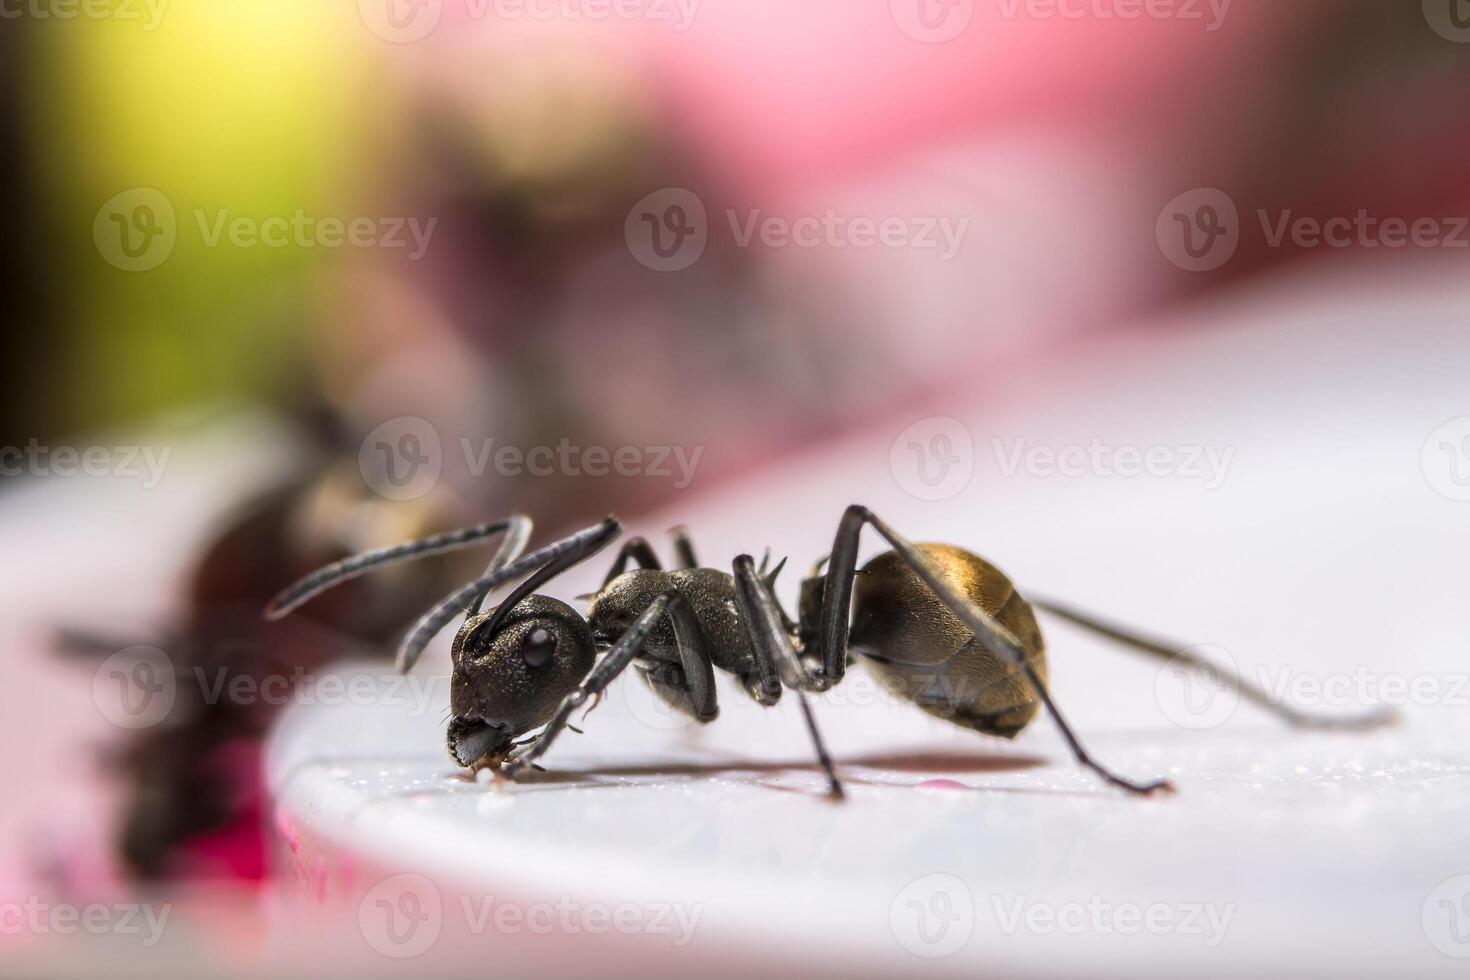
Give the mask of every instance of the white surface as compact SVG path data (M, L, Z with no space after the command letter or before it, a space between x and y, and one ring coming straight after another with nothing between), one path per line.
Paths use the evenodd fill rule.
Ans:
M427 709L395 704L296 707L272 747L271 776L297 865L319 889L356 897L397 871L426 875L443 904L444 931L464 930L457 898L492 893L504 901L687 903L701 912L688 954L709 974L821 964L852 974L926 965L965 975L1367 975L1464 976L1470 945L1456 946L1450 916L1470 881L1439 885L1470 870L1470 777L1466 581L1470 506L1437 493L1420 458L1427 439L1447 419L1470 415L1468 291L1427 282L1361 283L1279 289L1094 349L1084 347L977 390L969 402L915 406L905 419L634 527L659 542L664 526L690 523L703 560L723 567L738 551L789 553L794 573L825 552L844 504L865 501L912 537L963 544L997 562L1025 591L1054 595L1186 641L1222 647L1250 675L1417 680L1434 704L1407 706L1398 729L1363 735L1293 733L1243 704L1214 728L1186 731L1159 668L1047 620L1055 694L1096 755L1133 776L1170 775L1180 794L1144 803L1108 790L1073 765L1045 718L1012 745L957 731L881 696L861 672L817 706L852 796L843 806L824 803L793 704L762 713L724 685L721 720L697 733L671 724L630 677L544 760L553 771L531 783L500 789L459 777L442 749L447 637L423 665L441 676ZM1110 445L1235 447L1225 483L1212 491L1191 478L1004 475L990 439L1085 445L1096 435ZM939 503L905 493L913 474L890 468L890 451L899 432L930 415L960 418L975 440L974 477L962 493ZM661 938L629 950L584 936L600 970L656 972ZM912 900L933 904L935 887L952 890L950 929L933 945L917 937ZM530 956L569 946L492 934L470 947L469 973L515 947ZM552 590L566 598L586 590L607 564L599 559ZM1153 908L1177 927L1156 935L1128 918ZM1210 915L1230 917L1218 944L1209 946ZM783 595L790 605L797 574L787 573Z

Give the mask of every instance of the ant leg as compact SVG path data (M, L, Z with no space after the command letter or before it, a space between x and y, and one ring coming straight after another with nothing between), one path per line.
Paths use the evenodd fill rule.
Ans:
M1139 785L1118 776L1092 758L1057 707L1045 685L1027 659L1023 648L1011 633L982 608L966 599L937 571L923 553L864 506L849 506L841 521L834 544L824 590L821 620L825 681L831 684L834 670L839 679L846 660L848 622L859 535L864 524L871 524L961 622L973 633L976 643L990 654L1013 666L1026 678L1058 728L1077 762L1110 784L1140 795L1173 788L1166 780Z
M797 698L810 736L817 754L819 763L827 777L829 784L829 795L832 799L840 801L846 798L842 782L838 777L822 736L816 724L813 712L805 693L798 691Z
M641 537L635 537L626 542L622 547L612 567L603 581L604 588L615 579L624 573L630 560L643 569L661 570L662 566L656 554L646 540Z
M685 696L688 703L679 707L701 724L709 723L717 717L718 711L714 664L709 652L705 635L694 610L679 592L671 590L667 612L673 624L680 662L656 661L650 671L650 681L664 684Z
M1032 599L1033 606L1108 639L1160 660L1174 661L1197 668L1215 670L1247 700L1296 727L1324 729L1369 729L1393 723L1397 713L1387 707L1366 710L1360 714L1331 718L1305 713L1293 706L1273 700L1268 692L1237 674L1218 667L1180 644L1145 635L1123 626L1100 619L1064 604Z
M733 569L739 602L750 634L755 655L758 687L752 692L763 705L770 706L779 700L783 685L796 691L824 691L818 678L803 662L792 642L789 629L789 620L772 592L769 580L761 576L750 555L741 555L734 560Z
M496 569L489 570L479 578L452 593L421 617L405 636L397 650L398 671L405 673L415 664L430 641L453 619L467 612L477 601L504 583L529 572L533 573L499 607L488 628L493 629L498 618L551 577L594 555L608 545L621 532L621 525L613 516L598 524L573 534Z
M713 705L715 694L713 672L694 613L680 593L672 590L657 597L589 672L577 689L563 699L554 715L537 738L515 754L503 769L512 778L524 772L546 751L569 722L574 712L591 698L601 694L637 657L645 641L665 614L671 615L681 656L686 649L691 655L682 657L686 665L695 663L695 669L689 675L692 697L696 703L704 702ZM696 664L701 659L705 666L702 671Z
M530 535L531 523L530 518L518 515L505 520L488 523L350 557L329 565L303 578L276 595L265 609L265 618L272 621L280 619L322 592L388 564L447 553L467 547L487 538L503 532L523 540Z
M679 568L684 569L693 569L699 566L687 526L680 525L672 529L674 548L678 558Z
M802 713L821 766L829 782L829 793L833 799L844 799L844 792L804 691L815 689L815 679L803 664L792 643L789 620L776 599L770 585L770 578L762 577L749 554L735 559L734 568L738 597L756 656L759 691L770 698L756 697L762 704L771 705L779 698L782 683L796 691ZM774 684L774 697L770 696Z

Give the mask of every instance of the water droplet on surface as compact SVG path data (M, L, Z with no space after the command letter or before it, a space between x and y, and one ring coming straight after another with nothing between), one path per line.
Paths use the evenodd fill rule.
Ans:
M915 789L933 792L944 792L967 791L973 787L949 779L931 779L919 783L914 786Z

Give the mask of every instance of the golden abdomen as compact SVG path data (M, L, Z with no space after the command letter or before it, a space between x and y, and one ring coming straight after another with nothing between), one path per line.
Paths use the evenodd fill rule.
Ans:
M973 636L895 552L889 551L868 562L858 575L854 589L850 648L887 687L937 717L983 733L1008 738L1016 736L1036 715L1039 703L1022 673L971 643ZM1047 680L1044 643L1031 608L1003 573L976 555L949 545L918 545L954 587L993 616L1017 638L1041 679Z

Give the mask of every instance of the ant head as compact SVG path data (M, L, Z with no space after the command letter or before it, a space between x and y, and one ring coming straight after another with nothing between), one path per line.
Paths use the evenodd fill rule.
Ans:
M466 767L496 766L503 762L516 738L549 722L563 698L574 691L594 665L596 648L588 623L571 607L547 596L529 595L500 617L495 610L469 617L456 635L452 648L451 717L447 745L454 759Z

